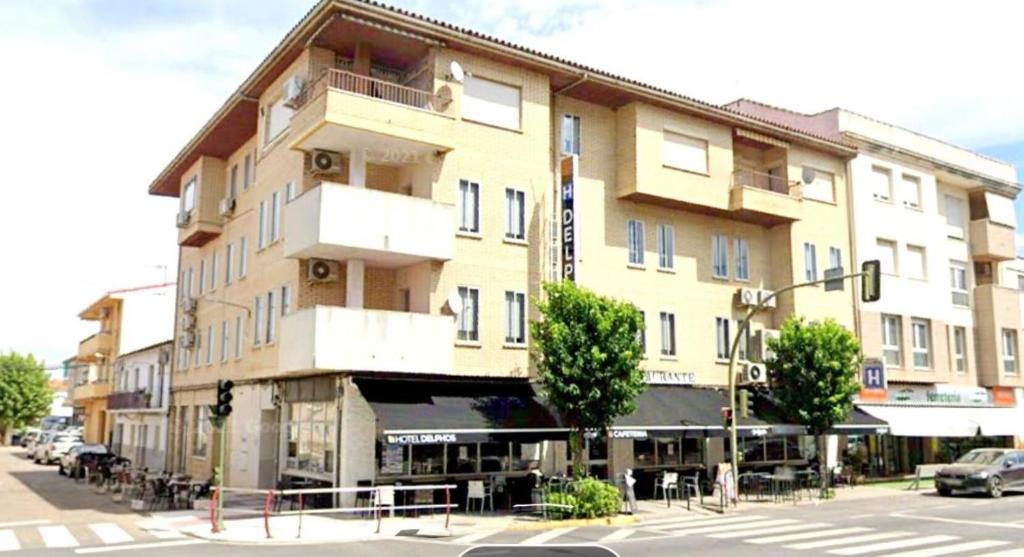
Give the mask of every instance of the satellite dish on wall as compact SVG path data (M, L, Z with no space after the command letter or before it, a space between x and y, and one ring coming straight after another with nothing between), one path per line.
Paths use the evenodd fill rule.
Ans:
M805 185L809 185L813 183L815 179L816 175L816 171L812 168L804 166L802 170L802 181Z
M461 65L456 61L452 60L450 64L449 69L449 74L448 76L450 80L460 83L464 82L465 76L465 72Z
M457 291L452 291L448 296L446 301L446 305L449 311L454 315L458 315L462 311L463 307L462 300Z

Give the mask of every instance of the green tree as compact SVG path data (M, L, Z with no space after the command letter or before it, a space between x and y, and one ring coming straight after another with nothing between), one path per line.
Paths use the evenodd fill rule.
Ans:
M767 363L770 382L780 410L787 421L804 426L817 442L822 493L828 488L825 460L824 434L836 424L846 420L853 406L853 397L859 392L858 371L861 361L859 343L853 334L833 320L806 322L803 318L791 317L782 325L779 338L770 340L768 345L775 355Z
M0 440L6 439L8 429L20 428L33 424L49 414L52 398L52 393L49 388L49 378L41 363L36 361L32 355L21 355L13 351L7 354L0 353Z
M598 295L569 281L544 284L546 300L537 303L543 319L531 322L533 354L539 373L539 381L548 400L555 406L570 429L574 472L577 477L583 476L583 456L585 433L590 430L604 436L615 418L636 411L635 399L645 388L644 374L639 367L642 353L640 338L644 323L640 312L631 304Z

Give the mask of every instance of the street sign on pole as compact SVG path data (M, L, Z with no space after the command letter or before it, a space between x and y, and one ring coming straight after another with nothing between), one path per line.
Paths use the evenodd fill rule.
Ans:
M876 358L864 359L862 366L862 384L865 390L887 390L887 381L885 365L883 360Z
M835 291L840 291L844 290L844 269L841 267L836 267L834 268L826 269L824 272L825 283L824 284L826 292Z

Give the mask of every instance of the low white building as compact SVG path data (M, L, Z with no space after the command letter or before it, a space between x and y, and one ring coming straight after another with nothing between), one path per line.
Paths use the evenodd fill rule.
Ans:
M170 357L173 347L173 340L168 340L120 355L115 361L112 393L107 397L107 409L113 419L112 450L121 456L130 459L135 467L148 467L152 472L166 469L171 368Z

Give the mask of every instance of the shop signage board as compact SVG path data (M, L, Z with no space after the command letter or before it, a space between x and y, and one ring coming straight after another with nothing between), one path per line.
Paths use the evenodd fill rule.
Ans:
M895 386L889 385L885 402L896 403L907 403L945 405L974 406L991 406L993 402L992 394L989 390L982 387L971 387L939 384L940 385L907 385Z
M648 439L648 432L645 430L635 430L632 429L628 430L610 430L610 437L614 439L623 439L644 440Z
M869 390L886 390L887 386L886 368L883 360L876 358L864 359L862 367L862 384L864 389Z
M390 434L386 435L386 443L392 445L411 445L432 444L455 443L459 442L458 435L454 433L423 433L421 434Z
M658 371L649 370L645 372L645 379L648 384L661 385L696 385L696 373L692 372L680 372Z
M575 188L577 173L578 158L575 154L562 159L560 164L562 208L561 237L562 266L561 273L563 280L576 281L577 269L578 242L577 225L578 219L575 204Z

